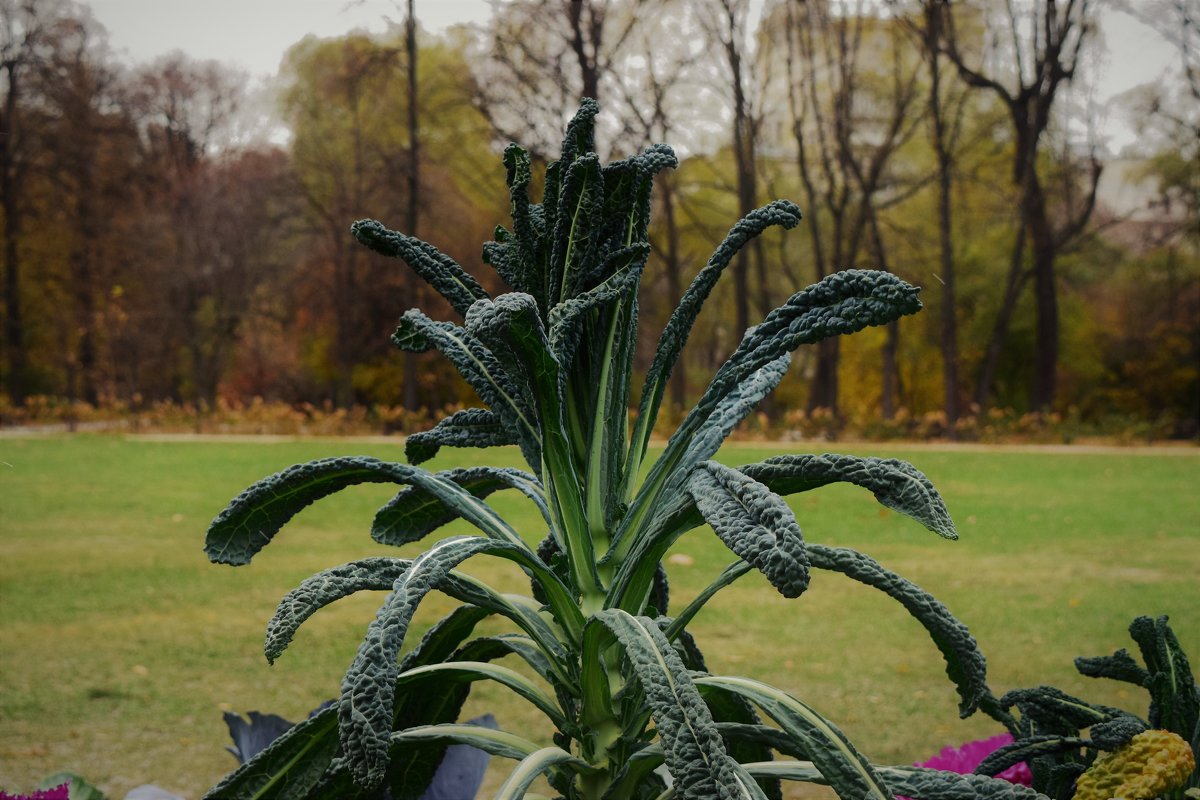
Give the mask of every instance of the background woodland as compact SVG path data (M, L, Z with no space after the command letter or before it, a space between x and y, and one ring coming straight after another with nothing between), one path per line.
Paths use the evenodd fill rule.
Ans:
M670 404L682 407L736 344L736 335L796 290L835 270L859 266L887 269L924 288L925 314L801 353L761 417L763 425L889 428L965 437L988 415L1042 413L1109 430L1133 426L1157 436L1195 438L1200 427L1200 19L1192 0L1139 0L1123 9L1161 32L1163 47L1177 50L1175 76L1119 97L1118 110L1138 122L1138 141L1118 154L1106 147L1089 66L1103 54L1098 0L771 0L753 27L743 0L507 0L486 24L428 36L407 3L389 32L298 41L266 89L226 66L175 55L132 67L115 57L87 7L65 0L0 0L0 239L3 243L0 373L4 421L30 419L49 408L111 408L132 412L164 403L203 409L265 401L304 410L357 408L375 423L401 428L435 410L472 403L471 392L436 355L398 354L387 340L401 311L419 305L436 318L451 314L398 263L355 244L348 225L365 216L432 242L498 293L504 288L480 259L481 245L508 216L500 151L510 139L524 144L542 166L556 157L558 132L584 96L601 102L598 145L607 160L665 141L678 149L682 165L657 185L652 257L643 286L643 369L667 312L737 217L779 196L794 199L807 215L799 231L767 234L744 252L697 329L669 391Z

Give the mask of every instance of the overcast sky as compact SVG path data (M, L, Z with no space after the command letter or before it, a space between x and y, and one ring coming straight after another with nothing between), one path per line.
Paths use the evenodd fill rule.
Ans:
M406 0L86 0L98 21L109 31L112 47L130 61L143 62L178 49L198 59L214 59L234 65L259 78L275 74L287 48L310 33L323 37L334 36L359 28L380 31L387 27L387 20L402 21ZM1174 58L1171 47L1138 21L1118 12L1104 11L1100 22L1107 50L1098 74L1099 100L1103 101L1132 87L1158 79ZM423 29L438 34L454 23L485 23L491 14L489 0L416 0L416 12ZM1113 114L1106 122L1113 145L1126 144L1133 136Z

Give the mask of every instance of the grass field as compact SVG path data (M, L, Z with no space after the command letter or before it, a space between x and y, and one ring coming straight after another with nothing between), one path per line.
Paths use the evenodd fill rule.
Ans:
M170 441L101 437L0 438L0 789L29 791L45 774L64 769L81 773L116 798L147 781L194 799L232 767L220 711L261 709L296 720L333 695L381 596L353 597L315 616L273 668L261 657L261 633L280 596L313 571L385 550L368 538L371 513L392 494L385 486L358 486L305 511L251 566L235 569L208 564L201 551L206 524L232 496L259 478L295 462L336 454L365 454L402 461L399 444L332 440ZM1131 646L1125 628L1137 614L1169 614L1186 650L1200 657L1200 450L1166 454L948 450L894 446L834 446L831 450L906 458L928 474L946 499L963 539L949 543L877 505L869 494L852 487L830 487L792 499L808 539L858 547L933 592L970 626L988 658L995 691L1044 683L1144 714L1145 700L1139 693L1076 676L1071 659ZM996 729L986 718L956 719L956 698L938 653L919 626L888 599L835 575L817 574L805 597L782 600L758 576L749 576L714 599L694 628L713 672L748 674L786 688L832 718L877 762L905 763ZM686 563L669 566L676 609L733 559L714 536L697 530L677 546ZM467 711L492 710L504 726L531 734L536 717L499 691L480 690ZM498 494L493 502L537 540L545 532L522 499ZM479 559L466 570L511 591L525 588L506 564ZM515 452L440 455L434 467L515 461ZM758 460L781 450L730 445L719 456L731 465ZM432 596L420 616L426 625L451 606L442 596Z

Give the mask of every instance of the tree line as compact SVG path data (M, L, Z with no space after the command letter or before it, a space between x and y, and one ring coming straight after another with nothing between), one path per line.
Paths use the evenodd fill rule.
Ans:
M598 145L609 158L664 140L680 150L681 168L659 180L642 316L650 323L638 359L648 365L656 326L702 264L735 219L776 197L794 198L806 212L802 231L762 237L743 251L671 382L670 401L680 407L736 344L734 337L797 289L836 270L859 266L887 269L925 287L927 313L841 345L830 341L799 357L766 414L796 409L860 418L938 412L952 431L956 419L997 407L1169 421L1174 433L1194 436L1200 416L1200 204L1199 21L1189 0L1150 0L1127 6L1179 54L1177 75L1122 98L1141 123L1136 151L1117 158L1104 151L1089 76L1103 46L1096 0L771 0L754 20L746 0L508 0L486 24L428 36L409 0L403 22L384 33L305 39L291 48L268 94L228 67L175 54L131 67L118 62L86 7L67 0L0 0L0 158L4 291L0 376L9 404L48 394L92 403L213 402L219 397L436 408L469 400L470 391L434 359L394 352L386 338L400 312L413 305L449 315L403 266L356 246L348 224L366 216L429 240L496 291L504 290L480 261L480 247L508 211L499 151L509 139L526 145L541 167L556 157L557 133L583 96L601 102ZM1105 205L1105 182L1139 198L1121 209ZM265 112L280 125L266 138L249 129Z

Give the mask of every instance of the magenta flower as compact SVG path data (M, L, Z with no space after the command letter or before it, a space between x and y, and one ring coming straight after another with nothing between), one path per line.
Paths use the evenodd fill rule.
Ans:
M34 791L32 795L23 795L23 794L11 795L0 789L0 800L69 800L69 788L70 784L66 783L51 789Z
M968 742L958 747L946 747L936 756L924 762L919 762L915 765L963 774L970 774L989 755L1002 747L1013 743L1014 738L1006 733L985 739ZM1012 783L1028 786L1032 786L1032 776L1028 765L1023 761L994 776Z

